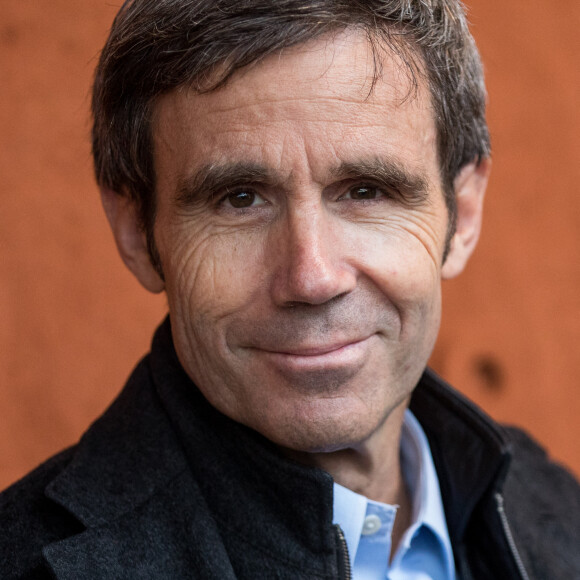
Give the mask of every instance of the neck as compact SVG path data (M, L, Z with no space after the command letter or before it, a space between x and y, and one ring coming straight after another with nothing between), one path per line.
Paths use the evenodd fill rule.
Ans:
M329 473L337 483L372 500L392 505L399 505L392 535L392 547L391 554L394 554L402 536L411 523L411 502L407 487L403 479L400 460L400 442L403 419L409 401L406 401L392 411L380 427L366 440L350 447L336 451L325 453L312 453L290 452L291 457L301 463L318 467Z

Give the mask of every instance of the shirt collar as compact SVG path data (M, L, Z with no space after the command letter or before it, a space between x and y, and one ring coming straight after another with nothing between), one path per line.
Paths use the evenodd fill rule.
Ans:
M419 423L409 409L405 413L401 436L401 462L404 479L408 487L412 502L412 524L404 535L393 565L409 545L414 534L422 526L428 527L435 535L443 547L450 576L454 566L452 550L446 523L437 475L426 436ZM341 526L347 543L351 560L354 561L360 539L368 502L367 498L334 482L334 514L333 521ZM398 506L387 506L394 510Z
M405 414L401 437L401 460L403 477L408 486L412 500L412 524L404 535L400 546L408 547L415 532L422 525L430 528L444 548L448 570L453 570L454 564L452 549L446 522L437 474L433 461L428 441L424 432L418 421L411 411L407 410Z

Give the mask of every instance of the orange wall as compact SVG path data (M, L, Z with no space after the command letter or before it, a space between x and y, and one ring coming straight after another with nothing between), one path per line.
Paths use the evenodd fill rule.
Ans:
M131 278L118 258L102 212L91 173L89 146L89 89L94 62L116 8L104 0L38 0L34 2L1 2L0 11L0 258L2 269L0 296L0 487L9 484L50 454L75 441L90 422L107 407L140 356L146 351L153 328L166 310L163 297L150 296ZM572 0L471 0L471 21L485 61L491 102L489 114L494 146L494 171L486 206L486 222L480 247L463 278L444 284L444 325L432 362L437 369L499 419L522 424L548 446L552 453L580 474L579 422L580 398L575 394L580 366L576 350L580 340L580 264L577 256L580 249L580 121L579 2Z

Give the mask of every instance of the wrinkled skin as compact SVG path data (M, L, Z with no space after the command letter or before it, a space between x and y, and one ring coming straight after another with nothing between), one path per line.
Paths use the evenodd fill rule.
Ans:
M366 40L352 32L292 48L236 75L224 88L201 96L183 88L163 97L157 105L154 127L158 209L154 232L164 274L164 282L155 274L137 234L120 235L133 218L128 204L103 198L124 260L148 289L167 293L175 344L180 361L208 400L223 413L254 429L284 448L309 453L373 450L396 461L402 412L434 346L440 320L440 280L460 272L476 241L486 172L469 165L458 186L466 191L460 202L458 228L447 260L442 264L448 223L437 158L435 128L427 86L419 85L418 93L409 95L409 76L395 56L385 50L382 77L371 92L372 56Z

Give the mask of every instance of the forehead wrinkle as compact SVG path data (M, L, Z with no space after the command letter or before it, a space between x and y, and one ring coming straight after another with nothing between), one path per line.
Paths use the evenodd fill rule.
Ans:
M387 115L395 109L408 106L418 100L409 101L382 99L373 100L361 98L357 99L342 95L330 96L313 96L297 95L296 97L262 98L248 102L244 102L230 94L226 99L232 103L221 103L215 100L211 102L211 107L206 109L206 117L234 114L236 117L245 110L249 111L256 120L270 124L274 124L287 121L304 120L320 123L339 123L347 125L354 124L359 120L371 115L377 108L382 114ZM352 115L345 115L345 104L350 111ZM335 109L339 110L339 116Z
M269 103L276 105L297 102L305 103L327 101L334 101L338 104L350 103L354 106L374 104L385 105L385 95L379 95L385 90L390 93L395 106L402 105L417 98L419 91L413 91L413 86L408 76L400 83L403 65L395 54L388 51L389 60L394 61L387 66L392 74L387 74L384 70L374 84L372 70L365 64L364 71L360 70L356 78L334 79L328 78L335 64L335 54L330 62L325 63L324 69L318 74L310 76L304 73L304 68L299 66L301 73L288 78L287 73L274 84L276 90L272 91L252 79L252 75L273 68L266 61L255 67L239 71L224 85L208 93L199 93L193 89L180 91L180 95L194 94L201 104L205 101L211 102L213 113L227 113L248 107L259 106ZM284 63L287 59L280 55L278 64ZM279 70L274 69L273 76L278 76ZM281 91L285 86L289 89ZM409 99L411 92L413 98Z

